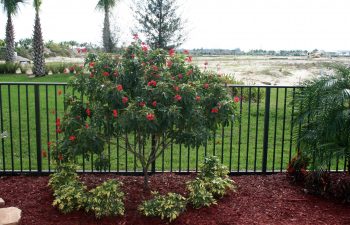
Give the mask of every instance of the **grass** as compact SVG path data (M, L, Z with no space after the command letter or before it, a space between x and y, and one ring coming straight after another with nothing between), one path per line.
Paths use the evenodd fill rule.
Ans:
M0 74L0 82L67 82L72 75L70 74L60 74L50 75L42 77L36 77L30 78L29 76L21 74Z
M190 149L184 146L176 145L169 147L161 157L157 159L156 166L158 170L180 171L196 170L206 154L215 154L233 171L258 171L262 169L262 164L265 110L265 90L254 88L254 92L264 97L260 102L244 99L238 118L228 127L219 129L208 142L207 146L196 149ZM11 135L0 142L0 170L37 170L37 164L36 126L35 121L34 85L0 85L0 92L0 117L0 131L7 131ZM272 88L270 105L268 139L268 170L283 171L296 150L296 146L291 138L293 133L298 132L298 126L292 129L291 124L294 119L292 115L293 109L290 103L293 97L293 88L283 89ZM48 158L43 158L42 166L45 171L53 168L47 143L56 140L55 121L57 117L62 117L64 113L64 93L70 92L64 85L40 85L40 117L41 149L48 152ZM126 171L137 171L142 170L132 154L114 144L105 148L111 163L111 170ZM66 82L72 75L53 75L41 78L28 78L22 75L0 75L0 81L33 82ZM84 162L86 170L92 170L96 155L89 161ZM238 93L248 93L248 88L237 89ZM335 159L332 160L332 168L336 170ZM344 165L340 159L339 170ZM123 145L122 140L118 144ZM62 95L57 94L62 91Z

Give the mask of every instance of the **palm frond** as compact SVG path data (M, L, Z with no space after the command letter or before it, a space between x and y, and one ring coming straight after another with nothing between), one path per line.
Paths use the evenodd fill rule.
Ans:
M115 7L118 1L119 0L99 0L96 6L96 9L99 10L103 11L107 11L112 8Z
M5 12L9 15L16 15L18 13L20 5L20 3L25 3L28 1L24 0L1 0L1 4L2 2L4 12Z
M38 12L42 3L42 0L34 0L33 3L33 5L36 11Z

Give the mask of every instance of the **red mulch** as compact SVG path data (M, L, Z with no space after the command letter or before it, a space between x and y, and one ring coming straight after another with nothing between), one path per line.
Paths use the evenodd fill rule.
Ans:
M266 176L235 176L231 178L236 181L239 188L236 193L232 193L220 200L217 205L196 210L188 207L187 211L171 224L211 225L218 224L222 225L245 224L295 224L299 225L306 224L318 225L323 224L350 224L350 206L316 196L305 194L300 187L290 184L284 173ZM143 177L108 175L81 175L82 179L90 188L109 178L116 178L124 183L126 213L125 217L115 217L98 220L82 211L64 215L50 205L53 200L52 191L47 186L49 177L31 177L27 176L11 177L0 177L0 196L6 201L6 207L12 206L19 207L22 211L21 225L87 225L98 224L102 225L113 224L150 224L154 225L167 223L157 218L148 218L138 214L137 207L141 201L150 197L150 194L143 194L142 189ZM165 193L170 191L185 194L185 182L195 177L194 173L190 175L158 174L151 177L151 189Z

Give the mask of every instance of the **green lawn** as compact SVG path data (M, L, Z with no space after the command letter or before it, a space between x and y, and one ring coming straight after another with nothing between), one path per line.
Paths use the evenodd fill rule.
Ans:
M175 145L168 149L156 162L157 169L162 170L182 171L195 170L203 159L205 154L215 154L233 171L259 171L262 167L262 157L265 105L265 88L260 88L260 95L264 97L259 103L245 98L242 104L240 115L229 127L219 129L205 147L197 149L189 149L183 146ZM11 135L0 142L0 170L37 170L37 164L36 128L35 121L34 85L0 85L0 102L2 111L0 111L1 124L0 129L4 131L8 131ZM293 97L293 88L283 89L272 88L271 93L268 147L268 170L283 171L297 148L291 138L291 132L298 132L298 126L291 130L292 113L293 109L290 103ZM42 84L40 88L40 112L42 149L48 152L47 141L56 141L55 122L57 117L62 117L64 113L64 94L70 91L63 85ZM106 151L111 163L111 170L132 171L141 169L134 157L123 149L113 144L113 146L106 146ZM66 82L72 75L55 75L39 78L29 78L23 75L0 75L0 82ZM52 169L50 158L43 158L43 169ZM85 163L85 170L92 169L93 159ZM249 93L249 88L242 88L243 93ZM258 94L258 88L253 88L252 93ZM336 170L334 158L331 167ZM341 160L338 169L342 169L343 164ZM237 88L238 96L242 89ZM122 140L118 143L123 146Z
M68 74L62 74L50 75L42 77L36 77L30 78L29 76L21 74L0 74L0 82L66 82L74 75Z

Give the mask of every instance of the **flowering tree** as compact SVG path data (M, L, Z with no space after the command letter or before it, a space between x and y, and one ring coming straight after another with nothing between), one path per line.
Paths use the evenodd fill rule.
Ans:
M191 64L192 57L187 54L176 54L174 50L167 51L160 49L151 50L135 36L135 42L125 50L121 56L114 57L106 55L101 56L91 55L87 57L85 65L90 71L89 75L79 74L70 84L74 91L86 97L85 102L77 96L69 96L67 102L69 106L68 112L62 120L57 121L57 132L63 133L61 141L58 142L54 157L61 161L72 160L77 155L82 155L88 159L90 154L97 154L101 156L99 161L103 162L104 156L103 151L105 143L111 142L111 137L117 136L124 141L120 147L133 153L139 161L143 169L145 186L147 188L149 167L171 143L179 143L192 147L204 144L219 125L227 125L234 111L234 104L228 96L218 76L210 73L203 73L195 66ZM136 144L132 143L128 138L131 133L136 135ZM151 149L145 149L146 141L152 139Z

